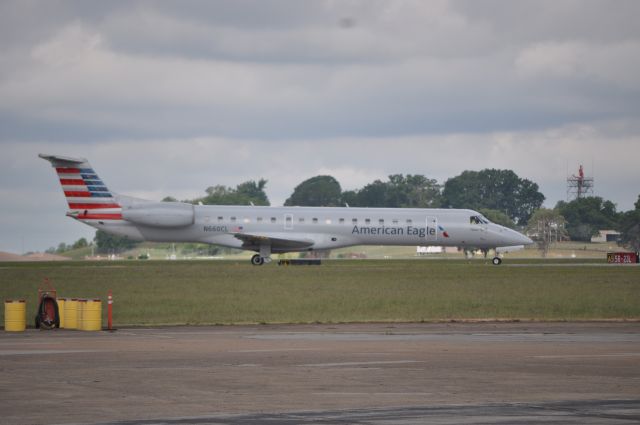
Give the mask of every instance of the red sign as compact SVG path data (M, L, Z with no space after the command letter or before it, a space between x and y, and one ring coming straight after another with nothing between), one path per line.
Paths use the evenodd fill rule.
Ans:
M640 258L639 254L636 252L615 252L613 253L607 253L607 263L620 264L627 264L638 263Z

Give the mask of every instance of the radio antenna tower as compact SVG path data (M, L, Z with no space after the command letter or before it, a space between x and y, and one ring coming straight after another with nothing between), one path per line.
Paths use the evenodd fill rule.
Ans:
M579 165L578 175L572 175L567 177L567 201L569 202L573 200L593 195L594 179L593 177L586 177L584 171L583 166Z

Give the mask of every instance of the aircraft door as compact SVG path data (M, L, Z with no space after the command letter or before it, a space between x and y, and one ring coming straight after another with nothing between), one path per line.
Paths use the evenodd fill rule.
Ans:
M437 241L438 237L438 230L437 217L431 216L427 216L426 221L426 231L425 240L428 242L432 242Z
M284 230L293 230L293 214L285 214L284 217Z

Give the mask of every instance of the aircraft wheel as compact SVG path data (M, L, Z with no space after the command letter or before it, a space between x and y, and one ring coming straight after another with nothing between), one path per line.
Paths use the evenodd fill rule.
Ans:
M497 265L496 266L501 264L502 263L502 259L498 257L494 257L492 260L493 265Z
M255 254L251 259L251 264L255 266L260 265L262 265L264 262L264 258L259 255L260 254Z

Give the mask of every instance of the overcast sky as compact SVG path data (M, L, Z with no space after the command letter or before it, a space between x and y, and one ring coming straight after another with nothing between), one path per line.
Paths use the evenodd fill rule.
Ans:
M272 1L0 1L0 251L18 252L40 250L83 237L92 238L94 230L64 216L67 206L53 170L37 153L86 157L113 191L158 200L168 195L181 199L201 196L208 185L234 185L250 179L268 178L267 193L273 205L281 205L300 181L317 174L333 174L345 189L354 189L393 173L423 174L442 182L468 169L507 168L539 184L549 207L566 198L566 173L576 173L580 163L595 177L595 194L616 203L619 210L632 209L640 191L640 2L636 1Z

